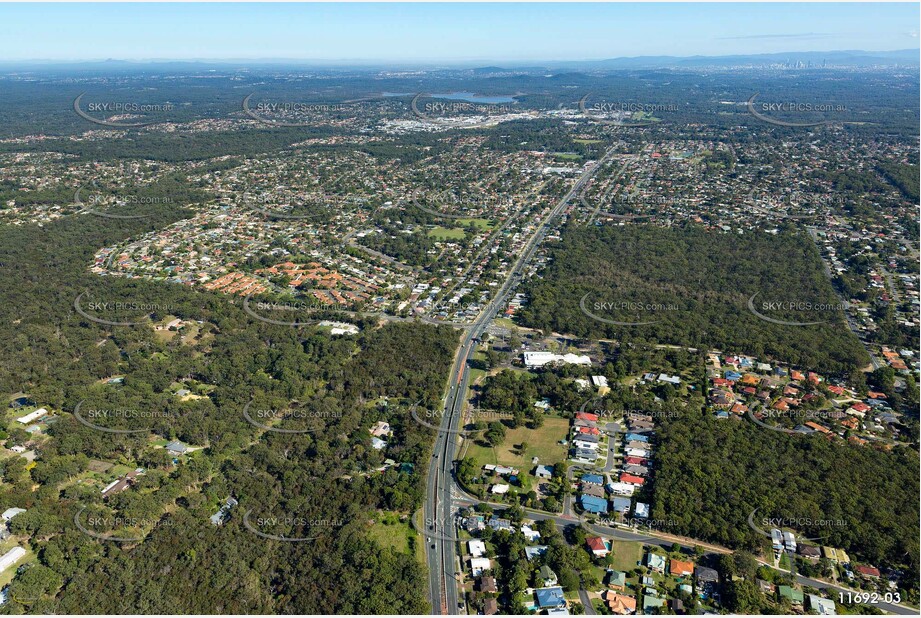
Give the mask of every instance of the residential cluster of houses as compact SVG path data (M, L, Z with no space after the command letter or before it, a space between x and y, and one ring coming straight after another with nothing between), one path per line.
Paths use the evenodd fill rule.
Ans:
M521 532L527 543L525 550L526 559L530 562L545 554L548 550L548 546L540 544L541 535L532 522L527 521L517 525L506 519L494 515L487 517L483 515L473 514L459 517L458 526L475 536L488 527L495 531ZM493 560L487 556L487 547L484 541L474 537L466 542L466 561L469 566L471 576L474 580L474 590L483 593L497 593L496 581L493 573L494 565ZM554 613L568 613L562 591L557 585L557 576L549 566L542 565L537 575L541 587L529 589L525 592L533 597L533 609L544 610L558 610ZM487 597L484 601L484 613L488 615L497 613L498 608L494 597Z
M623 457L618 467L613 470L615 480L608 480L600 474L586 473L579 478L579 504L586 513L604 515L613 512L624 518L630 516L641 519L649 518L649 504L631 499L634 493L645 485L651 476L653 449L650 437L654 434L652 416L639 412L630 412L625 415L625 420L632 429L623 436ZM597 459L606 457L604 448L598 449L603 443L596 439L603 434L598 427L598 415L586 412L580 412L575 415L572 429L573 459L582 463L595 463Z
M803 613L807 611L812 614L825 615L837 615L835 604L833 600L813 594L806 594L799 588L788 585L777 585L758 578L757 583L761 592L776 601L787 600L796 613Z
M599 415L587 412L578 412L574 417L570 432L570 456L572 460L585 464L595 464L598 459L606 458L606 450L607 436L599 426Z
M520 471L516 468L507 466L492 464L485 464L482 469L484 473L484 477L492 477L505 482L498 482L491 484L489 490L491 494L500 496L507 494L513 485L517 485L520 483L519 478Z
M646 554L642 565L648 569L648 573L640 577L639 584L635 590L628 587L627 583L628 573L612 569L607 570L604 579L605 588L601 596L611 614L619 615L631 615L639 613L647 614L670 613L684 613L686 609L682 600L676 597L668 598L658 588L652 574L669 575L677 580L679 589L689 595L697 594L699 598L713 598L716 594L719 581L719 573L711 568L699 565L695 565L693 561L670 558L649 549ZM609 551L607 543L599 537L591 537L585 540L589 550L595 557L605 557Z
M876 447L889 448L884 439L898 436L901 430L900 414L889 407L885 393L871 391L861 394L843 384L833 384L817 373L759 361L752 357L741 355L723 355L714 351L708 355L707 373L709 382L708 401L718 418L743 417L750 414L761 422L778 425L803 434L817 433L831 439L846 437L850 443L862 445L871 441Z

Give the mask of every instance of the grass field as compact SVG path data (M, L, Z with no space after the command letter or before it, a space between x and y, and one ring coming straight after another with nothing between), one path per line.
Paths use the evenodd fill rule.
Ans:
M469 218L465 219L457 219L458 224L465 227L470 225L472 223L478 228L484 230L488 230L493 228L492 224L488 219L478 218Z
M602 140L592 139L573 139L573 142L581 144L592 144L601 143Z
M454 227L450 228L442 227L436 227L428 232L428 236L443 240L459 240L465 238L465 228L472 224L477 228L481 230L491 230L493 227L488 219L478 218L457 219L457 225L462 227Z
M612 550L614 557L612 569L628 572L636 568L638 562L643 558L643 546L641 542L629 541L621 541L611 540Z
M446 240L459 240L465 238L465 231L460 228L452 228L436 227L428 232L428 236L439 239Z
M369 531L370 537L382 548L390 547L401 553L409 553L411 546L410 537L417 534L407 522L400 521L398 513L384 511L377 513L374 524L370 526Z
M568 431L569 421L561 417L546 416L542 427L536 430L523 427L507 430L506 438L498 448L488 448L472 442L467 455L475 458L481 465L496 464L517 467L523 472L531 470L532 457L538 457L541 464L549 465L564 460L566 455L566 447L557 443L561 440L565 439ZM528 447L524 453L519 453L517 446L526 441Z
M578 160L580 157L580 155L573 153L555 152L557 153L553 153L553 157L557 159L564 160Z

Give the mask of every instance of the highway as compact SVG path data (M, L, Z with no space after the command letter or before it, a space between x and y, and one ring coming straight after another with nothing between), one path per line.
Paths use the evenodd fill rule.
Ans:
M454 520L455 512L452 492L455 488L454 471L454 460L459 435L454 430L462 419L469 379L468 362L476 348L476 343L519 282L529 262L550 229L553 221L566 207L572 197L576 195L599 167L596 161L582 176L539 224L493 299L464 333L451 372L441 425L435 441L434 453L429 467L424 512L426 536L426 550L429 573L430 597L434 614L459 614L457 577L460 567L457 554Z

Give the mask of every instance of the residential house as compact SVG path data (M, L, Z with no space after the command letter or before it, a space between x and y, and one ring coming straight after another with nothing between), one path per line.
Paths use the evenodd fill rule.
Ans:
M645 519L649 517L650 511L650 507L648 503L637 502L634 511L634 517L639 518Z
M655 572L664 573L666 565L666 560L664 556L651 552L647 554L646 567Z
M669 560L669 573L673 576L680 577L692 575L694 572L694 563L689 561L685 561L674 559Z
M585 511L596 514L603 514L607 513L607 499L597 497L585 494L580 495L580 504Z
M719 581L719 575L717 571L709 567L701 566L697 565L694 570L696 580L699 586L701 587L706 584L717 584Z
M629 513L631 506L631 499L628 497L616 497L611 500L611 510L617 513L621 513L625 515Z
M880 571L875 567L863 565L855 565L854 570L862 576L866 578L878 579L880 576Z
M623 591L626 587L626 573L621 571L613 570L608 570L607 572L606 583L607 587L613 590L618 590Z
M525 552L527 560L530 561L546 553L548 549L548 546L538 545L540 546L533 546L525 547Z
M813 594L807 595L808 601L808 608L820 615L836 615L835 604L833 600L824 598Z
M491 569L491 563L490 559L483 557L478 558L470 558L470 566L473 577L478 577L485 571Z
M542 588L535 590L535 594L537 603L537 606L540 610L566 607L566 601L561 587L556 586L552 587Z
M468 542L468 552L472 557L477 558L484 556L486 552L486 545L482 540L478 539L473 539Z
M544 587L556 586L558 582L556 575L550 567L544 564L538 571L538 578L542 583Z
M232 497L228 497L223 506L215 513L210 518L210 520L213 525L221 525L226 522L232 509L238 505L238 501Z
M613 615L632 615L636 613L637 602L634 597L616 593L609 591L603 593L603 599L606 603L608 608Z
M601 537L588 537L586 540L586 544L590 552L596 557L605 557L610 551L608 546Z
M787 585L780 585L778 588L778 593L781 598L786 598L795 606L802 606L804 602L804 596L803 592Z
M495 578L491 576L482 576L476 584L476 588L479 592L488 593L497 593L498 590Z
M521 531L524 536L528 542L533 542L539 539L541 536L540 532L532 528L526 524L521 525Z

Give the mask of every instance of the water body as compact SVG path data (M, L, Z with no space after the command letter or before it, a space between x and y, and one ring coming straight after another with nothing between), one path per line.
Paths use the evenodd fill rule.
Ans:
M430 94L431 98L462 101L473 103L486 104L493 104L512 103L516 102L515 97L510 95L503 95L489 96L477 95L472 92L457 91L449 93L438 93ZM382 96L389 97L399 97L412 95L417 93L400 93L384 92Z

